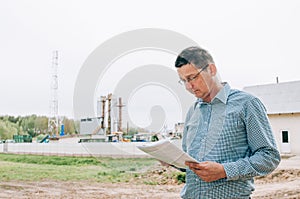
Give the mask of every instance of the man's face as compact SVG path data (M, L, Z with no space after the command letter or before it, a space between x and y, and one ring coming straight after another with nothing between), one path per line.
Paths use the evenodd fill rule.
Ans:
M186 64L177 69L178 74L180 79L183 80L185 88L190 92L195 95L195 97L203 99L205 101L209 95L210 93L210 89L211 77L207 71L205 70L201 71L201 70L196 68L194 65L190 64Z

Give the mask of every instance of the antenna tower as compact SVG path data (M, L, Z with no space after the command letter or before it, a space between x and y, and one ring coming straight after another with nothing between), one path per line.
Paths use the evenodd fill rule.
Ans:
M58 119L58 94L57 96L58 90L58 51L56 50L57 51L53 51L52 58L51 75L50 100L50 113L48 121L48 131L51 135L55 135L58 136L58 124L59 126Z

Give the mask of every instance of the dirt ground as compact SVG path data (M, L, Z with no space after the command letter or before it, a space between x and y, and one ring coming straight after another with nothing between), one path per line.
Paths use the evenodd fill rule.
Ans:
M65 198L70 199L80 198L123 199L144 199L148 198L155 199L159 199L163 198L172 199L180 198L179 194L183 184L179 185L174 182L165 183L161 185L146 185L142 183L133 182L131 183L116 183L112 184L108 183L82 182L45 181L39 182L27 182L11 181L9 182L0 182L0 198ZM295 156L287 159L283 159L278 168L271 174L265 177L256 178L255 182L256 186L256 190L251 197L255 199L258 198L275 198L300 199L300 156ZM154 170L143 177L149 178L160 181L160 171Z

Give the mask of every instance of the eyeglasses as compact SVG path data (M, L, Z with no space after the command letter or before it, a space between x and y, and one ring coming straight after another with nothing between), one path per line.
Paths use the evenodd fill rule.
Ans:
M182 79L181 79L177 82L182 85L187 85L185 84L190 83L197 79L197 78L203 70L204 70L210 65L208 64L206 65L202 68L201 69L200 71L191 77L187 78L186 80ZM191 65L195 66L192 64L191 64Z

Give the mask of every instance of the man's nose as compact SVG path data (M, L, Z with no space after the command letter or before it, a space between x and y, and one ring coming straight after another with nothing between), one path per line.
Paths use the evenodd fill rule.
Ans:
M191 83L187 81L186 83L185 81L185 85L186 89L191 89L193 87L192 83Z

